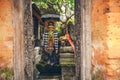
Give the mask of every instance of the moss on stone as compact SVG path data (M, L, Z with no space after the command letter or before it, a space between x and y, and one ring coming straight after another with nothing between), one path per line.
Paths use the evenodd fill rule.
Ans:
M61 66L75 66L75 63L73 62L63 62L62 61Z
M6 80L12 80L13 72L13 70L8 68L7 68L0 70L0 79L4 79L3 78Z

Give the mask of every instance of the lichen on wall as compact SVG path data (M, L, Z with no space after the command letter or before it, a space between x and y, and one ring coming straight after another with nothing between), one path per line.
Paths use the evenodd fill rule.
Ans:
M91 17L92 21L92 69L94 73L97 70L103 70L104 77L103 77L104 79L113 80L119 80L120 72L120 41L120 21L120 0L92 0L92 19Z

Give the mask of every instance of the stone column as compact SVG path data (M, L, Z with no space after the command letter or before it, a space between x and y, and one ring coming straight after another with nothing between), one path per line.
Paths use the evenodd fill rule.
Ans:
M24 46L23 35L24 37L23 28L23 1L21 0L13 0L13 14L14 18L13 22L14 26L14 80L25 80L24 77Z
M76 19L75 24L75 28L76 44L75 42L76 50L76 57L75 55L76 63L76 69L77 73L76 71L77 80L91 80L91 72L90 74L91 66L91 61L90 57L92 56L90 56L91 50L91 21L90 17L91 9L91 0L75 0L75 21Z
M33 80L33 57L34 51L33 36L33 23L32 19L33 21L32 16L32 0L25 0L23 1L23 5L24 11L23 9L24 13L23 11L24 16L23 20L24 22L23 26L24 28L23 27L24 31L24 65L25 69L24 67L25 80Z
M32 0L13 0L14 7L13 5L14 13L14 18L13 23L15 28L13 29L15 29L14 42L14 80L33 80L33 54L34 54L33 51L34 48L33 43L33 31L32 16Z
M62 76L61 74L62 77L62 80L76 80L75 73L75 64L74 59L75 61L74 56L74 51L73 51L71 46L67 46L63 47L63 45L60 49L60 57L61 71Z

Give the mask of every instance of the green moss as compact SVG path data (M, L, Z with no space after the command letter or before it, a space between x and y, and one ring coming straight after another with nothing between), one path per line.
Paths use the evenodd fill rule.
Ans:
M97 71L95 72L97 73L92 73L92 80L103 80L104 76L104 75L103 71L99 70Z
M13 71L11 69L7 68L0 70L0 78L2 74L5 74L6 78L6 80L11 80L13 75Z
M75 63L73 62L63 62L62 61L61 66L75 66Z

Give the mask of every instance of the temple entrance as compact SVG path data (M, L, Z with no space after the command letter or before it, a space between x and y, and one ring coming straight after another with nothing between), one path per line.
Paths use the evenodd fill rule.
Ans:
M1 43L6 45L1 48L0 52L3 51L3 52L12 54L13 52L13 57L9 57L13 63L13 70L14 76L10 77L15 80L33 80L34 76L37 78L34 78L34 79L43 77L41 74L37 77L33 75L34 71L36 75L37 71L34 69L37 69L35 64L37 61L36 57L37 53L38 53L39 57L38 59L41 59L45 65L51 66L47 68L47 70L51 70L50 68L57 64L58 69L60 70L53 70L54 71L58 71L59 74L56 74L61 76L62 80L71 80L75 79L76 80L85 79L89 79L89 74L88 76L89 70L89 66L87 66L90 60L86 58L86 53L89 57L88 51L90 50L85 48L87 47L88 48L90 44L85 42L89 41L89 37L85 38L87 34L87 33L83 34L84 30L88 30L87 32L89 32L90 28L89 30L89 25L84 25L88 22L89 17L84 15L89 15L88 11L89 9L87 11L86 6L88 7L90 2L83 0L75 0L75 2L73 2L73 0L64 0L71 3L72 3L71 8L71 10L74 3L75 3L75 27L73 24L74 20L69 19L74 15L70 13L65 11L67 15L63 15L61 16L66 16L68 17L67 21L63 21L63 24L57 23L62 27L59 27L55 30L62 34L56 36L56 33L52 27L57 25L51 25L51 22L55 24L55 22L60 20L54 16L48 18L55 20L57 21L51 21L50 22L49 26L48 24L49 22L39 20L45 15L39 13L38 9L34 7L35 12L33 16L32 13L32 1L30 0L12 0L6 1L2 0L1 3L2 1L1 9L0 9L3 15L0 16L2 27L3 29L2 34L3 34L0 40L2 40ZM68 9L66 9L64 7L60 7L65 10L66 10L70 10L68 6L70 6L65 3L64 6ZM47 41L43 42L46 37L42 37L44 33L44 36L47 36ZM46 6L44 3L40 2L37 3ZM10 47L10 50L6 49L6 47ZM37 25L39 21L40 25L38 27ZM55 0L55 3L58 4L57 0ZM46 47L46 42L49 47ZM58 47L59 41L61 46L59 46ZM48 54L46 56L46 52L47 50ZM39 55L40 54L45 54L45 56L43 55ZM51 4L48 3L51 8ZM36 23L34 24L34 28L32 23ZM6 32L10 30L10 33ZM51 56L50 53L54 53ZM62 29L61 32L60 30L59 32L60 28ZM6 63L5 65L9 67ZM64 17L61 19L64 20ZM67 27L65 29L64 25L65 26ZM43 46L42 42L43 43L45 44ZM73 77L76 76L76 79ZM80 7L84 7L83 9ZM42 16L38 16L38 14L40 15ZM10 46L8 45L10 42ZM10 14L7 16L5 15ZM55 39L58 38L59 40ZM7 36L7 38L4 37ZM5 42L2 41L5 40ZM1 54L4 55L4 53ZM46 1L48 0L43 0ZM61 1L63 0L58 0ZM6 4L7 1L7 6ZM53 13L56 14L58 13ZM2 24L5 23L4 25ZM5 28L7 27L8 29ZM8 33L7 35L5 34ZM43 72L44 74L44 69Z
M74 4L74 2L68 2L70 1L66 2L60 2L64 4L64 6L61 5L61 7L66 8L64 9L60 8L65 12L61 13L59 12L61 11L56 11L56 9L51 6L46 3L45 3L48 7L48 8L43 10L42 11L41 6L39 10L36 2L32 5L33 9L33 13L34 37L34 73L34 79L40 79L42 80L47 79L51 80L55 78L57 78L54 80L67 80L65 79L72 80L76 80L75 77L75 61L74 57L75 57L74 32L74 26L75 28L74 21L74 11L72 8L70 11L66 9L68 8L69 9L70 7L68 3ZM56 5L56 7L57 9L58 5ZM66 14L69 12L69 15ZM69 70L69 73L66 71ZM67 10L66 12L63 10ZM52 4L51 2L50 4ZM59 4L60 6L60 3Z
M91 48L90 39L91 39L89 34L87 33L90 33L90 15L90 9L91 9L90 5L91 1L81 0L75 0L75 2L73 4L75 3L75 24L74 29L68 30L71 25L71 23L72 21L67 24L65 24L69 22L64 22L62 23L66 26L69 26L64 29L63 27L60 28L63 28L63 32L61 32L67 34L65 35L61 35L60 39L62 48L57 47L59 48L57 49L61 49L59 53L60 58L58 58L59 63L61 72L59 73L60 77L58 76L57 75L57 79L61 77L62 79L63 80L81 80L79 79L85 80L89 80L90 78L90 53L90 46ZM36 71L36 62L38 61L33 60L33 56L35 52L39 55L39 51L43 52L42 51L43 51L47 49L50 48L51 49L47 51L50 51L56 47L53 47L53 44L49 43L47 39L47 46L49 44L49 47L45 48L45 46L43 47L42 48L44 48L43 50L41 50L42 43L41 45L42 40L44 40L42 34L45 34L45 36L48 36L48 33L44 33L46 32L48 28L48 24L42 23L40 19L41 19L42 15L39 17L38 16L32 16L31 7L31 0L20 1L16 3L21 3L18 7L16 12L22 9L23 12L19 14L25 14L21 16L23 20L22 22L23 26L20 29L22 29L24 33L21 34L21 32L19 29L19 26L15 27L16 32L15 39L16 43L15 44L14 64L15 68L14 73L14 79L17 80L27 80L40 79L44 77L45 76L37 75L40 73ZM35 20L32 22L37 23L39 22L42 24L38 26L34 25L36 27L33 27L31 22L33 18ZM45 62L51 66L54 65L52 62L53 61L49 59ZM21 55L19 56L18 54L20 53L16 50L19 49L21 50ZM52 41L53 43L54 38L50 39L49 40L50 42ZM71 37L71 40L68 41L65 40ZM35 11L39 14L37 8ZM42 60L41 56L40 54L40 58L37 58ZM75 46L70 42L72 41L73 42ZM22 35L20 37L16 36L18 35ZM46 77L50 79L47 80L50 80L51 77ZM72 34L74 36L72 36L68 34ZM18 42L18 39L22 39L21 41L19 40ZM33 73L33 67L35 71ZM32 74L35 72L36 75ZM72 14L69 18L73 16ZM21 44L22 45L17 45L17 44ZM45 55L45 57L49 57L47 56ZM25 8L20 8L23 7ZM65 13L68 14L70 13ZM51 15L50 18L51 20ZM46 30L45 28L46 25ZM69 0L65 0L67 1ZM67 48L66 46L67 44Z
M59 70L56 71L60 71L59 75L61 76L62 80L78 80L82 79L83 80L87 80L91 79L91 62L90 58L91 48L91 37L90 32L91 34L90 23L90 16L89 16L91 12L91 1L87 1L79 0L81 1L75 0L75 19L75 23L74 28L73 26L71 30L67 30L71 28L68 28L68 26L71 26L71 23L65 22L62 23L66 25L64 26L67 26L63 32L61 32L67 34L65 35L60 35L59 38L61 44L58 47L58 56L59 54L58 62L59 62L57 66L60 65ZM47 32L51 31L47 28L49 28L48 23L51 18L52 21L55 20L60 20L54 16L51 16L52 12L51 9L45 12L48 12L47 15L42 15L41 18L44 18L45 23L43 27L45 32L43 32L44 36L47 36L45 37L41 37L47 40L44 40L43 41L45 49L45 52L41 52L43 53L41 56L46 53L46 49L49 48L52 50L50 50L48 49L48 53L45 55L43 59L47 58L46 59L46 64L50 66L53 66L54 64L54 59L52 64L52 60L49 58L53 58L49 55L50 53L49 51L54 50L55 47L52 47L54 46L52 42L50 42L54 40L53 36L49 43L49 33L46 33L47 30ZM41 65L40 63L37 67L41 69L38 69L42 72L42 69L44 74L44 72L46 73L49 72L49 67L43 68L45 69L40 68L40 64ZM71 38L71 40L70 40L66 38ZM41 75L38 76L40 77L42 75L42 73L41 72ZM48 14L49 12L51 13L50 15ZM72 15L68 17L71 18ZM44 41L48 42L46 43L44 43ZM54 53L57 53L53 51L51 51ZM52 7L49 4L50 8ZM51 22L53 23L57 21ZM48 71L44 71L44 69ZM52 27L51 27L52 29L54 28ZM68 73L71 72L71 74ZM58 13L53 13L56 14ZM44 59L43 62L45 61ZM48 75L47 77L49 78ZM68 23L66 24L64 23ZM50 46L51 44L52 46ZM53 71L55 71L54 69ZM70 34L71 33L73 34ZM41 59L42 61L42 58ZM67 67L68 66L70 67Z
M61 80L68 80L72 79L73 80L75 75L75 80L90 80L92 75L92 79L94 80L99 78L101 80L119 80L120 72L120 57L119 53L120 47L120 38L119 34L120 30L119 26L120 26L119 20L120 14L120 1L118 0L75 0L73 3L73 0L34 0L39 2L35 3L38 6L32 5L36 2L32 2L32 0L0 0L0 79L3 80L7 79L22 80L44 79L46 78L45 74L49 72L56 76L53 77L57 79L63 78ZM60 15L58 12L62 13L66 12L66 15L62 14L62 16L67 16L67 19L63 17L59 20ZM74 11L75 11L73 15L66 11L70 11L74 8L71 6L75 6ZM52 13L52 9L48 9L48 7L58 9L53 11L59 11L55 13ZM75 14L75 20L70 19ZM45 12L51 15L42 14ZM63 24L59 23L63 19ZM51 76L47 76L47 78L51 79ZM91 69L94 72L91 75ZM57 7L52 5L60 5ZM67 5L68 1L71 4ZM64 5L66 7L60 7ZM92 67L90 66L92 61ZM90 56L92 52L92 57ZM64 21L65 19L68 21ZM32 9L33 6L33 11Z

